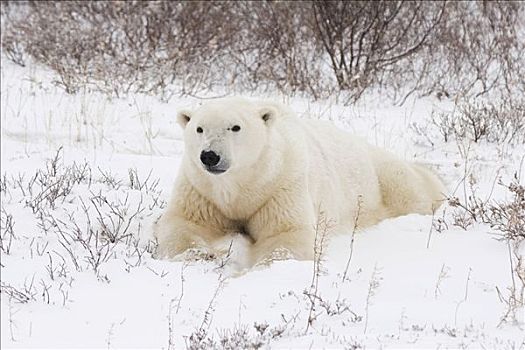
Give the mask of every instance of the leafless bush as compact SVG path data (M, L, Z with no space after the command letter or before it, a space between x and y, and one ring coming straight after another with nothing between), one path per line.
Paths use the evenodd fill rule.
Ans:
M108 93L118 95L131 91L150 93L164 93L167 85L178 79L183 82L182 90L188 94L208 83L214 78L206 75L215 71L219 51L225 45L231 43L235 36L227 29L231 26L217 26L219 17L223 18L233 6L228 3L186 2L143 2L139 1L121 2L104 1L96 2L72 1L68 2L54 1L44 2L31 1L20 4L13 2L8 4L4 17L6 22L4 27L3 46L10 57L20 62L17 56L26 54L56 71L59 76L58 84L64 87L67 92L73 93L86 86L90 86Z
M17 288L3 282L1 284L0 292L5 294L14 300L19 303L27 303L30 301L34 300L37 293L36 289L34 286L32 279L30 283L26 282L23 287L23 291L21 288Z
M507 241L510 266L510 271L512 279L512 284L502 291L497 287L496 288L500 301L505 304L506 309L500 320L498 327L504 324L520 324L520 315L522 315L525 307L525 257L520 252L520 246L523 242Z
M242 18L240 25L244 39L236 47L231 50L231 56L234 62L241 68L237 70L237 83L246 91L260 90L262 85L268 88L273 88L288 94L305 93L316 98L328 97L333 90L331 77L323 72L324 65L322 52L319 44L315 42L314 34L312 26L313 18L312 3L300 2L245 2L238 6L240 11L237 15Z
M271 326L267 323L254 323L252 327L245 324L240 324L230 328L217 329L217 336L213 335L207 335L197 332L193 333L188 339L191 340L186 344L188 349L223 349L227 350L242 349L261 349L269 346L273 340L280 338L289 327L294 318L287 320L283 317L283 322L276 326Z
M448 274L450 270L450 267L449 267L444 264L442 264L440 271L438 275L434 291L434 298L438 300L438 297L441 293L441 285L444 279L451 277Z
M426 76L422 77L422 92L426 89L428 93L435 93L439 96L446 97L452 97L456 100L465 97L475 97L483 95L488 95L501 97L508 96L518 97L523 94L525 86L525 64L522 58L522 53L525 47L522 37L525 28L523 20L524 7L522 3L499 1L489 2L475 1L473 2L451 2L447 3L444 19L436 29L435 39L420 58L430 63L431 68Z
M446 142L452 139L461 139L465 138L477 142L484 140L491 142L502 143L525 143L525 101L522 97L512 100L504 100L497 103L490 102L479 99L475 100L468 100L460 103L452 113L444 112L432 112L432 122L436 127Z
M391 74L397 70L400 63L414 55L427 43L435 28L441 21L445 7L445 3L413 2L374 2L370 3L341 1L328 2L314 1L313 6L315 25L315 33L330 60L331 67L340 89L350 91L352 100L357 100L368 87L383 85L383 79L391 79Z
M380 281L383 279L380 276L380 269L378 269L376 265L374 268L371 278L369 282L368 290L365 307L364 324L364 333L366 333L368 329L369 315L369 309L372 303L372 301L380 285Z
M48 160L45 168L39 169L26 186L29 197L26 203L33 211L33 213L38 213L42 211L44 204L54 210L59 200L64 201L67 196L72 192L74 186L81 183L85 183L89 185L91 182L91 170L87 163L79 164L75 162L68 166L64 166L62 158L62 148L59 148L54 157ZM22 189L22 180L20 180L20 187L25 196L26 191ZM36 186L37 189L33 190Z
M475 222L483 223L486 216L489 205L489 199L481 199L477 194L477 190L475 186L476 181L474 176L467 171L467 164L465 164L465 174L462 181L464 184L464 197L462 201L457 197L452 197L448 198L448 205L456 210L452 212L453 225L461 228L465 230Z
M500 185L505 186L512 195L512 200L506 203L496 203L489 208L487 216L487 220L492 228L496 229L501 235L501 239L507 243L510 266L510 271L512 278L512 284L504 291L496 288L500 299L506 306L506 310L499 323L500 326L505 323L519 323L519 319L518 315L522 314L525 307L525 258L522 252L522 247L525 242L525 187L520 184L517 172L513 180L509 185L505 185L500 180Z
M513 197L512 200L507 202L500 202L490 206L486 218L491 227L501 233L502 239L520 242L525 241L525 187L519 183L518 178L516 174L512 183L505 185L500 180L500 185L506 187Z
M204 90L219 89L226 93L273 88L288 94L303 93L316 98L324 98L340 92L344 93L344 102L353 102L367 90L378 89L401 101L414 92L458 99L468 96L495 94L501 96L521 96L525 90L525 64L521 58L523 50L524 8L519 2L437 2L415 1L367 2L337 1L287 2L199 2L173 1L143 2L139 1L113 2L56 1L2 2L2 48L7 57L23 66L29 58L46 65L59 74L58 84L71 93L88 87L119 96L131 91L154 94L167 99L173 94L192 95Z
M117 190L121 187L122 183L123 182L119 180L115 177L116 176L110 172L112 171L105 171L99 168L98 169L101 176L100 181L100 182L107 185L110 188Z
M4 173L0 179L0 192L4 194L4 195L7 194L8 188L8 182L7 175Z
M507 202L482 200L476 196L475 191L471 190L472 194L463 202L456 198L449 199L449 205L461 209L453 214L454 225L459 226L465 229L474 222L484 223L495 229L499 239L507 244L512 284L504 290L496 287L500 301L505 304L506 309L500 321L499 326L508 323L517 323L520 314L525 306L525 259L522 253L522 247L525 241L525 188L519 180L517 172L510 184L505 184L500 180L499 185L505 187L513 197Z
M68 220L61 220L52 215L47 218L50 228L57 234L60 243L67 251L77 269L82 270L75 248L81 248L85 260L93 271L98 275L102 264L116 257L116 249L121 242L129 247L134 247L139 265L146 248L140 249L136 236L140 227L140 216L146 209L144 205L142 196L136 205L131 204L128 197L111 201L102 194L92 195L88 204L80 199L85 220L80 221L75 212L69 213Z
M16 239L14 232L14 220L12 215L8 213L2 205L0 220L0 249L6 254L10 254L12 244L14 239Z
M437 129L440 134L443 138L445 142L448 142L458 135L457 127L457 123L455 118L454 113L432 111L431 116L431 122ZM420 134L425 134L422 132L417 132ZM432 140L432 146L434 143Z
M474 189L471 189L471 194L463 202L456 197L449 198L449 206L461 209L454 214L454 225L461 227L465 229L474 222L484 223L488 224L501 235L502 240L507 240L521 242L525 239L525 190L524 186L520 184L517 173L516 173L511 183L507 185L500 180L499 185L505 187L512 195L512 200L505 202L491 202L479 198L476 194Z
M99 276L102 264L116 257L123 258L128 270L141 264L145 253L152 253L155 249L154 242L141 242L139 238L144 225L144 219L150 217L165 206L161 191L158 187L159 180L151 177L151 171L146 178L141 178L134 169L129 171L130 181L125 192L119 191L124 181L107 172L101 171L101 178L94 182L91 168L87 162L81 163L64 164L61 147L50 160L31 177L26 178L20 175L9 180L4 176L5 187L19 190L25 200L27 206L31 208L37 218L38 226L44 234L55 233L63 249L62 254L56 252L63 262L55 263L51 259L47 269L51 280L67 275L64 255L68 257L78 271L90 268ZM13 230L14 222L11 215L2 208L1 249L8 254L15 235ZM36 253L41 256L47 251L47 244L36 243ZM65 202L80 204L72 207L60 204ZM30 245L31 256L34 251L34 239ZM105 185L110 191L102 192L101 185Z
M345 268L342 279L343 283L346 279L354 251L354 245L355 237L359 224L359 219L361 210L362 202L362 195L359 195L357 199L357 207L356 214L354 219L354 223L351 235L350 250L348 259Z
M23 11L13 11L14 3L7 1L2 1L0 5L2 20L2 25L1 29L2 33L2 51L6 56L8 58L15 63L21 66L25 66L27 58L27 54L24 49L24 46L20 37L13 33L13 35L5 34L6 23L16 21L23 15Z
M457 321L459 309L461 305L467 301L468 297L469 286L471 278L472 269L469 266L468 274L466 279L465 288L465 293L463 299L459 300L456 304L456 306L454 316L454 329L457 329Z
M158 192L157 189L160 179L151 180L152 171L150 171L145 179L141 179L136 169L132 169L128 169L129 179L129 188L134 189L141 191L150 192Z
M325 213L319 208L317 220L314 228L315 230L315 237L313 249L314 251L314 255L312 279L309 289L304 291L303 293L309 300L310 308L306 328L306 332L317 317L316 310L316 306L321 299L319 296L319 279L322 274L325 273L323 270L324 250L326 246L327 233L333 228L333 222L327 218Z
M309 311L305 333L307 332L317 318L324 313L328 316L334 316L346 313L351 314L350 318L351 322L360 322L362 318L354 312L346 299L338 298L333 302L322 297L319 288L319 279L325 272L323 269L324 255L324 251L327 245L328 235L334 224L332 220L328 219L323 211L319 209L317 221L315 226L314 257L312 279L310 287L304 290L303 294L306 298ZM357 223L359 216L359 210L356 214L354 232L357 228ZM359 197L358 201L359 209L361 200Z
M205 312L204 311L203 319L199 327L191 334L185 338L186 343L186 347L193 350L204 349L212 348L214 343L213 337L209 337L208 334L211 324L215 310L215 305L216 299L219 293L223 288L225 283L225 279L220 274L217 286Z

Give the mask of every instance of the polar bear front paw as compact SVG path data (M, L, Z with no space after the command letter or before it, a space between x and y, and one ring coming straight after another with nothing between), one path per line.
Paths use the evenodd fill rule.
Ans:
M254 267L261 266L269 266L272 262L292 259L296 259L296 256L288 249L283 247L279 247L275 249L254 259L253 264Z

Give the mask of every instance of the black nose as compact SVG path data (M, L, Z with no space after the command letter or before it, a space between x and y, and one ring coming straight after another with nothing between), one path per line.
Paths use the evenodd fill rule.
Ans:
M220 160L220 156L215 153L216 152L210 151L202 151L200 157L201 161L204 165L209 166L214 166L218 164Z

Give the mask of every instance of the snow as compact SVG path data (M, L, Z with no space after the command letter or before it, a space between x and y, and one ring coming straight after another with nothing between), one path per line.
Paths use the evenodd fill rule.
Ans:
M201 103L196 98L172 98L167 104L151 96L135 95L111 100L95 92L85 91L69 96L53 84L55 76L38 65L21 68L1 58L2 184L8 188L2 195L2 236L5 232L6 215L12 215L15 233L8 253L1 252L1 344L3 348L176 348L198 346L196 339L202 335L200 346L323 348L515 348L525 345L523 309L518 311L518 324L499 323L506 309L496 290L505 291L513 283L508 247L489 226L476 223L465 230L450 224L454 209L446 206L432 216L412 215L386 220L371 228L356 233L352 249L352 233L329 234L327 248L323 251L317 290L312 289L315 262L279 261L244 272L238 268L246 244L241 237L232 237L230 256L213 259L196 254L186 261L156 260L152 255L152 225L161 214L177 172L183 150L182 134L175 121L176 108ZM428 98L416 99L402 106L391 106L379 96L371 96L351 107L339 105L336 100L315 103L301 98L276 97L289 103L301 116L332 120L335 124L407 159L429 164L439 171L451 192L462 199L470 190L470 181L480 197L502 200L509 196L503 187L495 184L497 176L508 182L525 155L523 145L454 142L444 143L435 129L426 122L433 110L453 109L453 105ZM73 165L88 164L90 177L72 185L71 192L59 197L53 205L44 201L43 211L35 213L30 205L41 187L33 183L33 195L27 189L38 170L48 174L49 161L59 152L58 172L49 178L57 180ZM124 225L132 235L106 247L108 259L95 268L87 258L89 250L71 236L61 236L60 230L73 232L75 222L84 234L91 228L101 234L103 226L118 223L120 218L110 208L121 208ZM26 292L30 299L23 303L13 296L11 288ZM150 178L141 190L130 178L130 168L141 181ZM435 224L442 217L449 225L438 231ZM346 276L343 280L351 249L353 253ZM100 244L93 238L87 245L92 248ZM311 314L311 298L319 297ZM120 184L114 187L107 178L113 178ZM474 175L463 182L466 172Z

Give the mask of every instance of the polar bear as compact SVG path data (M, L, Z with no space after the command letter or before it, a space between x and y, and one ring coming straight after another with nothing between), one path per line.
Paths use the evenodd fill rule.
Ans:
M357 219L360 227L366 227L386 218L413 213L429 214L438 207L444 196L444 186L436 175L421 165L410 163L341 130L324 121L299 119L286 107L277 103L229 97L212 101L192 111L179 111L177 120L184 130L185 151L172 196L167 209L156 226L155 233L158 240L158 255L162 257L174 257L192 247L213 247L215 242L232 233L242 233L249 238L249 264L253 265L271 256L277 251L285 251L298 260L314 259L315 226L321 211L333 226L353 227Z

